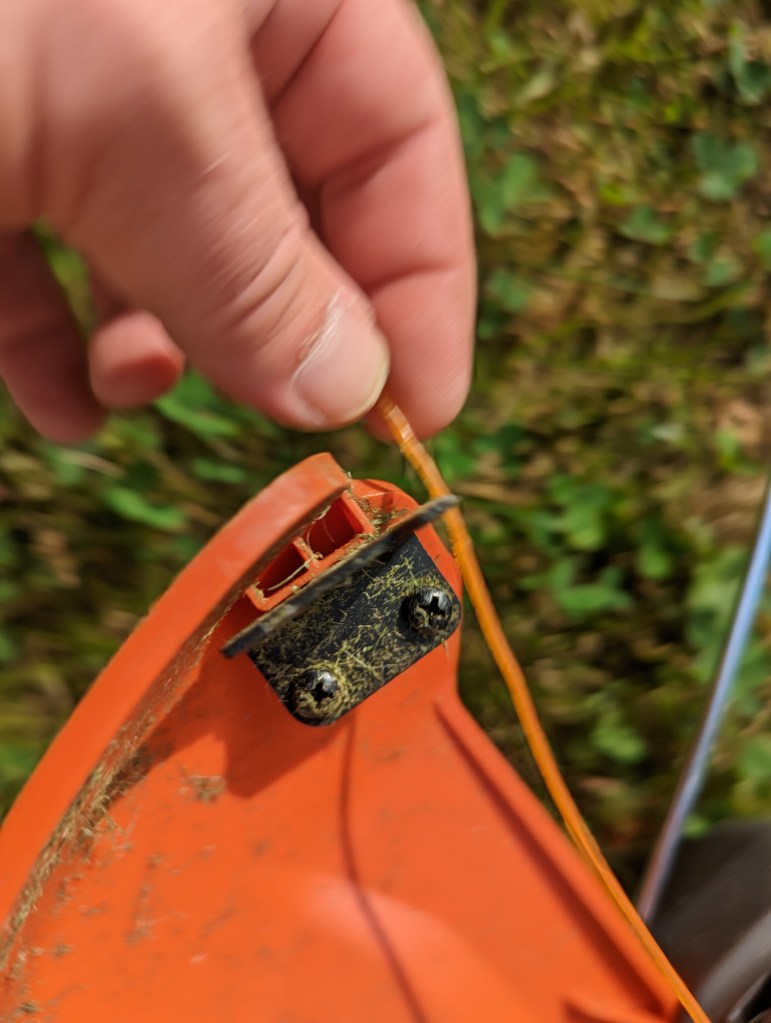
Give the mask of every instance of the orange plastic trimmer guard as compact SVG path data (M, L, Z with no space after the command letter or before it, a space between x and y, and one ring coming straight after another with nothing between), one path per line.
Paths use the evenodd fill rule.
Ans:
M673 1018L675 1006L615 912L551 820L461 706L456 694L457 634L329 728L310 728L291 719L248 658L224 659L222 645L254 617L255 603L242 597L262 569L324 509L346 492L365 508L387 498L394 509L415 507L401 492L382 484L352 483L331 458L321 454L282 476L232 520L178 578L105 670L39 766L0 830L1 1020L36 1019L50 1023L213 1023L407 1023L454 1023L588 1020L639 1023ZM457 592L460 585L451 558L432 529L422 529L418 538Z

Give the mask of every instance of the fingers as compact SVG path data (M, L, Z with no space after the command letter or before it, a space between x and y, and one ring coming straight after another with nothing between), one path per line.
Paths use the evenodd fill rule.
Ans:
M184 367L184 357L156 318L145 312L126 309L92 274L92 290L100 322L93 334L89 347L89 372L90 384L94 394L102 404L118 409L140 406L152 402L168 391L178 380Z
M24 414L41 434L61 443L75 443L88 437L102 424L106 406L122 408L146 404L167 391L176 382L183 367L183 357L156 319L145 313L122 310L113 303L100 302L102 319L88 346L55 279L51 273L34 237L25 234L0 238L0 377Z
M113 302L100 301L102 318L88 346L35 239L30 234L0 237L0 376L17 404L40 434L61 443L74 443L86 439L104 422L105 406L124 408L148 403L167 391L178 379L184 359L156 319L146 313L122 310Z
M102 422L105 414L89 388L86 360L86 345L56 282L53 278L34 239L27 235L0 238L0 376L15 401L36 429L49 438L64 443L74 443L90 435Z
M89 374L92 391L102 404L117 409L124 409L148 404L166 393L178 381L184 366L184 358L180 350L175 346L158 320L149 314L139 311L125 311L116 314L101 324L94 333L89 346Z
M469 386L475 306L475 267L467 185L453 107L438 58L411 5L395 0L379 4L377 18L362 0L321 0L304 19L305 0L280 0L258 33L254 44L255 64L271 95L276 129L298 183L317 194L322 238L333 255L353 275L369 297L393 352L389 391L423 436L439 430L457 414ZM303 22L302 51L279 46L294 21ZM317 31L311 46L309 25Z
M240 23L226 5L187 0L158 5L147 0L78 0L66 25L58 24L56 45L78 53L79 74L62 75L57 94L47 100L58 105L45 148L48 160L61 169L48 189L50 219L84 253L101 278L133 306L149 310L190 359L226 391L290 425L311 428L336 426L360 417L377 399L388 372L388 348L374 327L370 304L309 230L280 153L253 71Z

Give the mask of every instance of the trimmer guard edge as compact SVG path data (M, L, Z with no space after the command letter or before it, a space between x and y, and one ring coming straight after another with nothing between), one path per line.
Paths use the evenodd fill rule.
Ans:
M236 515L178 577L96 681L31 778L0 830L0 1019L66 1023L213 1023L408 1023L497 1023L590 1020L606 1023L647 1023L675 1018L676 1006L604 894L542 807L462 707L456 692L459 629L337 722L316 729L292 718L249 657L225 658L222 647L256 617L254 581L343 494L405 511L416 504L395 488L365 481L354 484L329 455L318 455L284 474ZM440 573L460 597L460 583L451 557L430 526L416 536Z

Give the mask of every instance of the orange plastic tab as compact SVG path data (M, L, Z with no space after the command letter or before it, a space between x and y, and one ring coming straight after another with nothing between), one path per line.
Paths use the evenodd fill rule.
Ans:
M304 584L321 574L353 549L357 543L374 534L380 520L389 516L393 507L393 496L388 492L382 493L355 481L350 481L350 492L343 492L323 514L289 542L263 570L246 592L257 611L263 614L275 607ZM358 501L353 494L356 490L360 496Z
M373 521L366 508L387 500L393 509L415 507L410 498L383 484L352 484L329 456L317 456L279 479L234 518L178 578L96 682L40 765L0 830L1 1019L38 1019L53 1023L207 1021L279 1023L447 1023L591 1020L625 1023L672 1019L674 1002L590 874L545 812L463 709L455 691L458 633L331 727L311 729L290 718L248 657L223 658L222 645L251 621L270 588L277 594L344 550L353 500L353 527ZM453 561L431 528L417 535L456 592L461 589ZM312 531L322 512L332 509L327 547Z

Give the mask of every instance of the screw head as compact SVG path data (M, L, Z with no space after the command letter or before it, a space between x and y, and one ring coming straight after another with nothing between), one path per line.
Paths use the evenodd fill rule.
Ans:
M318 703L335 695L339 691L340 683L329 670L311 670L297 683L300 689L313 694Z
M403 613L406 621L410 628L421 636L427 638L433 638L445 631L449 625L452 618L453 608L453 602L450 595L444 590L434 587L422 587L405 599L403 606Z

